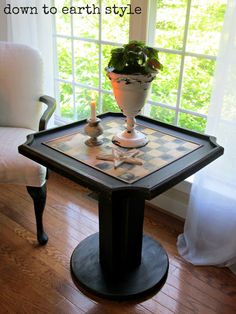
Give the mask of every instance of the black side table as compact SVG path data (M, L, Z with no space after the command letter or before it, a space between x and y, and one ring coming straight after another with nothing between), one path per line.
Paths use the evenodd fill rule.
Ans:
M33 160L53 170L98 193L99 199L99 233L90 236L81 242L75 249L71 258L71 271L75 283L87 290L99 296L114 299L126 299L140 297L160 288L166 281L169 266L168 257L164 249L158 242L147 236L143 235L143 225L145 200L149 200L170 188L196 172L223 154L223 148L216 144L215 138L161 123L145 117L139 116L136 121L143 125L182 139L199 144L199 148L170 163L164 167L131 184L123 182L47 146L43 143L82 130L86 122L85 120L42 132L39 132L29 136L27 142L19 147L19 152ZM107 113L99 116L102 121L121 119L122 115L114 113Z

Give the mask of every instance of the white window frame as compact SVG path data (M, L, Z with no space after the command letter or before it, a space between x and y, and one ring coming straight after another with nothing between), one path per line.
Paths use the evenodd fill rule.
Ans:
M155 47L161 52L172 54L176 54L181 56L180 74L179 78L177 94L177 99L176 106L172 106L167 104L149 100L148 104L165 108L175 111L175 119L174 124L178 126L179 116L180 113L184 113L203 118L207 120L208 115L204 114L194 111L184 109L180 107L182 87L183 85L183 79L184 69L185 57L190 56L192 57L203 58L207 60L212 60L216 61L216 56L207 55L205 54L193 53L186 51L188 30L190 18L190 13L192 0L188 0L187 5L185 19L184 33L183 42L183 50L166 49L161 47ZM157 7L157 0L148 0L149 6L148 32L146 40L149 45L154 46L154 38L155 34L153 30L155 26ZM149 115L149 105L144 110L144 114Z
M73 31L73 21L74 17L71 14L71 35L65 35L57 34L56 31L55 19L54 18L53 32L55 57L54 69L55 77L54 79L55 83L55 92L57 103L60 104L60 99L58 87L58 83L66 83L71 84L73 88L74 117L76 120L75 114L76 110L75 109L76 104L75 97L75 87L89 88L90 90L98 92L99 97L98 102L98 107L100 114L102 111L102 94L112 94L112 91L104 90L102 87L102 73L104 70L102 67L102 45L108 45L118 47L123 44L118 42L113 42L102 40L102 31L101 27L102 23L102 17L103 16L99 15L99 23L100 25L99 30L99 34L98 39L92 39L74 36ZM87 86L87 85L75 82L74 67L74 49L73 40L78 40L86 42L90 42L95 43L99 45L99 87ZM71 39L72 47L72 81L68 81L63 79L60 79L58 73L58 65L56 49L56 38L60 38ZM55 118L55 125L62 125L68 122L68 120L61 117L59 113L60 107L58 106L56 111ZM102 0L99 0L100 7L102 7ZM72 0L71 3L72 6Z
M102 106L102 94L112 94L112 92L103 89L102 86L102 66L102 45L121 46L122 44L102 40L101 27L99 29L99 35L98 39L91 39L74 36L73 31L73 15L71 15L71 36L67 35L61 35L56 33L55 24L53 34L54 38L55 50L56 53L56 38L64 38L71 39L72 47L72 74L73 78L72 82L61 79L58 76L58 65L56 61L54 70L55 76L55 95L59 98L59 92L57 87L58 83L66 83L71 84L73 88L74 108L74 112L76 112L75 108L76 104L75 99L75 87L88 88L97 92L99 96L98 107L100 113ZM86 42L91 42L99 44L99 87L94 87L75 82L74 67L74 50L73 41L74 39ZM143 110L143 114L149 115L151 105L157 106L175 111L175 119L174 124L178 126L179 114L184 113L207 119L207 114L203 114L198 112L184 109L180 106L182 86L183 86L183 78L185 58L189 56L193 57L202 58L209 60L216 60L217 57L203 54L193 53L186 51L186 47L191 5L192 0L188 0L186 12L185 28L184 32L183 49L181 50L166 49L161 47L155 47L161 52L172 54L176 54L181 57L180 72L178 85L176 106L171 105L155 101L149 100ZM130 22L129 40L141 40L154 47L155 28L157 5L157 0L131 0L132 7L141 7L142 11L142 14L137 14L131 15ZM68 121L60 117L59 112L60 108L58 108L56 116L56 124L63 124ZM101 7L102 5L102 0L98 0ZM102 17L99 14L100 26ZM60 99L57 98L57 103L60 104Z
M157 8L157 0L131 0L131 4L135 7L140 6L142 9L142 15L131 15L129 38L131 40L140 40L145 42L149 45L154 46L155 34L155 28ZM207 119L207 115L184 109L180 107L181 91L183 83L184 62L186 57L188 56L204 58L210 60L216 60L216 57L202 54L190 53L186 51L187 33L189 22L191 4L191 0L188 0L186 15L183 50L182 51L170 49L165 49L161 47L156 47L160 52L181 55L181 60L180 73L178 87L178 94L176 106L172 106L167 104L149 100L145 107L142 114L149 115L150 105L158 106L175 111L175 123L177 126L180 113L185 113L200 117ZM192 178L191 177L180 183L169 191L151 201L151 205L158 206L165 209L173 214L182 218L185 218L187 207L187 201L185 200L188 196L183 197L184 201L179 196L176 200L176 195L175 190L183 193L180 195L187 195L190 193ZM101 30L100 28L98 40L84 39L86 38L73 37L73 39L77 39L89 42L95 42L100 44L99 57L99 79L100 83L98 88L90 87L90 89L97 91L99 94L99 105L100 111L102 104L102 93L111 94L113 93L110 91L103 90L101 84L102 70L101 63L102 53L101 48L103 44L114 46L114 47L123 45L119 43L110 42L101 40ZM66 121L57 114L56 119L56 125L65 124ZM76 87L86 87L85 85L76 83L72 81L73 89ZM68 83L72 83L64 80L59 80L57 75L56 81ZM57 73L57 62L55 62L55 73ZM65 38L72 38L69 36L58 36ZM72 29L73 21L73 17L72 15L71 25ZM57 36L54 30L54 38ZM59 95L58 90L55 95ZM100 17L100 26L101 24L101 15ZM59 99L57 99L58 103L59 105ZM103 2L100 0L100 4ZM56 44L54 48L56 49Z

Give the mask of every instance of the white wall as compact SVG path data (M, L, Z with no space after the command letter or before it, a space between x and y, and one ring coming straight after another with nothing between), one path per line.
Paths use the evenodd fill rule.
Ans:
M163 211L179 218L182 220L186 218L188 204L190 192L192 184L191 181L191 177L186 180L178 184L169 190L156 197L150 201L147 202L150 206L154 207L158 207L162 209L163 209Z

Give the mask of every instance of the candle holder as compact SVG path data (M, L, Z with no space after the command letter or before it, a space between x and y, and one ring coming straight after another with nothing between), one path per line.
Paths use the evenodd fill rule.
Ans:
M103 140L98 138L102 133L103 135L103 129L100 123L101 119L97 118L95 119L97 120L88 119L87 122L88 122L84 129L85 132L90 138L85 141L85 144L90 147L102 145L103 144Z

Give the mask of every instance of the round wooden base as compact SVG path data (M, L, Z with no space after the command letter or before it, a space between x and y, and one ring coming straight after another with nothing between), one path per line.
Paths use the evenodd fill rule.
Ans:
M111 299L123 300L142 297L152 292L161 288L165 282L167 277L169 263L167 254L161 245L148 236L143 236L142 260L140 266L116 277L110 276L103 271L99 262L99 234L97 233L83 240L75 249L71 258L71 271L74 282L86 290L99 296Z

